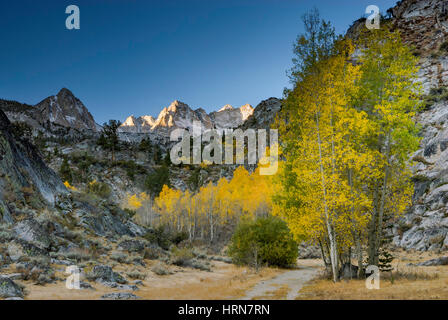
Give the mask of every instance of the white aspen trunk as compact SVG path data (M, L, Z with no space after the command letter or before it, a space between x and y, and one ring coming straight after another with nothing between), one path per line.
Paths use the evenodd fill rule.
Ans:
M360 231L357 231L357 229L354 225L354 229L352 231L353 238L355 243L355 247L358 263L358 278L361 279L363 275L362 249L360 239ZM349 167L348 172L349 184L351 189L352 195L353 193L353 170ZM354 214L354 207L352 204L352 217ZM352 224L355 225L356 221L352 220Z
M195 239L196 235L196 229L197 219L196 214L194 214L193 221L193 239Z
M390 133L388 133L387 140L386 154L387 164L385 170L383 185L381 193L381 197L378 220L377 235L375 243L375 265L378 265L379 261L379 250L381 243L383 225L384 209L386 195L389 172L389 167L390 159L389 161L390 151Z
M369 232L369 265L378 265L379 261L379 257L378 255L382 233L384 209L385 200L388 180L389 170L390 138L389 132L386 139L386 155L387 163L381 188L380 192L380 186L376 185L375 187L374 208L374 214L372 218L371 225Z
M212 242L214 238L214 232L213 221L213 217L212 210L210 210L210 242Z
M333 281L337 283L338 277L338 264L337 249L336 240L334 235L332 226L330 222L330 219L328 211L328 207L326 197L326 191L324 171L322 159L322 151L320 133L319 120L317 112L316 114L316 125L318 141L319 157L321 177L322 189L323 189L324 205L325 221L330 243L330 258L333 276Z
M377 183L375 183L374 190L374 202L372 216L370 223L369 231L368 236L368 260L369 265L374 265L375 247L377 222L378 212L378 200L379 188Z
M192 221L191 214L188 214L187 212L187 220L186 218L188 226L187 228L189 236L189 240L191 243L192 239Z
M360 279L362 278L364 274L363 265L363 261L362 248L361 246L359 234L355 234L355 238L356 252L358 260L358 278Z
M326 269L328 272L328 268L330 264L327 260L326 256L325 251L324 245L323 245L321 240L319 238L318 243L319 241L319 246L321 250L322 259L324 263Z

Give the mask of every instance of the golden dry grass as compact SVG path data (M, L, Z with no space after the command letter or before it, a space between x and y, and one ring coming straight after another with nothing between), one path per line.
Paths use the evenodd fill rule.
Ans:
M380 289L366 289L365 280L353 280L347 281L343 280L337 283L322 278L314 280L300 291L301 294L298 299L325 300L395 300L410 299L408 300L418 299L430 300L441 299L448 299L448 266L416 267L408 266L409 263L415 263L441 256L430 253L423 253L415 252L409 253L402 251L393 254L397 257L393 262L393 266L395 270L394 279L392 280L389 273L382 274L380 280Z
M214 262L213 272L208 272L185 268L171 267L171 271L176 271L173 275L159 276L150 271L154 261L146 261L148 266L144 268L139 267L139 271L147 273L147 277L143 282L145 286L139 286L140 290L133 292L136 295L144 299L159 299L176 300L183 299L187 300L220 299L237 299L258 282L269 279L282 272L280 269L268 268L262 269L259 273L255 273L246 268L220 262ZM33 284L30 282L21 282L25 285L28 292L26 299L35 300L84 300L99 299L103 294L113 292L126 292L105 287L99 284L93 283L89 283L97 290L70 290L65 288L65 282L60 282L43 286ZM120 265L113 269L120 272L130 271L128 267L124 265Z
M285 300L291 288L287 285L282 285L277 288L271 291L266 292L266 295L258 296L252 298L252 300Z

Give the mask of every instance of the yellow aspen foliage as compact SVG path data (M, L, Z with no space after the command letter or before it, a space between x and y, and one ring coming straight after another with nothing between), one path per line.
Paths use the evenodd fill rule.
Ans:
M66 188L72 191L73 191L77 192L78 190L77 188L71 185L70 184L68 181L65 181L64 184Z
M359 66L355 66L348 62L346 57L351 55L354 49L350 41L342 41L335 44L339 53L323 61L316 62L314 71L307 74L290 95L283 112L288 113L288 122L279 123L284 145L282 155L286 158L286 162L280 166L275 197L277 206L273 213L285 218L297 240L306 240L323 241L328 244L330 261L334 276L337 272L339 255L352 246L354 228L363 229L367 221L365 215L371 203L366 195L361 192L356 193L352 177L355 172L358 179L362 179L362 175L371 173L370 167L375 157L374 152L367 148L364 141L373 127L364 111L356 109L352 103L353 95L358 91L357 84L361 75Z
M125 199L123 207L137 212L134 218L139 224L146 225L151 225L154 219L154 215L151 197L145 192L138 194L128 194Z
M142 202L139 200L137 195L135 194L130 196L129 197L127 200L127 204L129 208L134 210L138 209L142 206Z
M378 265L378 253L383 240L385 221L403 212L410 203L413 189L409 171L410 155L419 146L418 129L413 118L418 110L419 85L416 80L416 59L409 48L405 46L397 32L392 32L387 27L361 34L358 46L357 63L353 63L354 47L350 40L339 40L333 43L329 55L316 59L308 47L299 45L300 53L309 53L306 68L299 68L301 72L293 89L286 92L287 97L275 125L279 130L281 141L279 171L273 182L275 191L273 213L284 218L297 240L310 240L320 245L326 265L331 267L334 282L338 280L341 263L351 263L351 248L355 247L360 267L363 262L362 248L366 245L369 264Z
M271 199L272 189L268 176L260 176L258 168L251 174L242 166L235 169L233 178L229 180L222 178L215 184L211 182L201 187L196 194L186 190L185 192L164 186L159 196L155 199L153 209L158 215L158 223L170 226L174 230L188 232L190 239L202 238L212 241L225 230L233 230L240 218L245 217L253 218L257 216L266 215L271 211L272 205Z

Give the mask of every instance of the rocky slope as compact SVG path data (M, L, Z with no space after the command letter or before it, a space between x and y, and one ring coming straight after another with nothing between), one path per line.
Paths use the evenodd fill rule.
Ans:
M405 41L413 46L416 50L416 54L420 56L420 79L427 94L432 87L444 86L448 85L448 3L443 0L405 0L400 2L388 11L392 14L392 23L401 33Z
M253 114L249 116L242 126L242 129L245 130L249 128L258 129L270 129L272 124L274 123L275 118L277 114L281 109L281 100L277 98L272 97L262 101L258 104L254 110Z
M423 86L424 93L431 95L425 111L418 115L416 120L422 127L421 133L422 137L421 148L416 153L413 158L417 163L414 168L415 193L413 199L413 206L395 228L395 234L394 243L402 247L420 250L448 250L448 191L446 187L448 182L448 168L447 164L448 154L446 150L448 138L448 102L445 94L448 83L448 2L441 0L405 0L397 3L395 7L388 10L392 25L400 31L405 42L415 48L415 54L420 57L419 66L419 80Z
M6 115L0 109L0 298L23 298L28 293L22 289L25 284L65 283L65 279L58 278L55 274L55 270L65 270L65 266L77 264L82 272L82 278L97 282L107 287L123 290L137 290L136 285L127 285L128 280L111 269L107 264L115 256L111 250L116 247L116 259L124 257L122 261L128 264L143 264L143 251L150 246L155 250L161 250L157 245L136 237L145 235L152 230L137 225L131 220L131 216L112 202L77 191L69 192L62 183L61 178L45 164L38 150L23 137L18 136ZM83 289L93 288L87 282L83 282ZM87 274L87 261L92 272ZM134 254L137 250L141 255Z
M421 147L413 157L417 164L413 168L414 172L415 190L412 207L395 228L394 244L408 249L431 250L448 249L448 149L448 101L440 101L418 116L417 120L422 126L422 138Z
M24 194L32 194L36 193L36 201L43 200L53 205L57 195L67 193L66 189L57 175L43 162L37 149L26 140L22 139L17 139L12 132L12 127L10 122L4 113L0 109L0 212L3 216L3 220L11 222L9 218L9 210L6 202L11 200L10 198L25 198Z
M0 99L0 109L7 115L8 119L12 122L24 122L30 125L31 127L43 130L43 124L33 117L35 117L34 111L34 107L30 105L19 103L21 102Z

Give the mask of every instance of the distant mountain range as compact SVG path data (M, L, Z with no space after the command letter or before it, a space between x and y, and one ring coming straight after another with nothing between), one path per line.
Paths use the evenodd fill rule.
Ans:
M121 132L140 133L146 133L153 132L163 135L167 135L173 130L178 128L187 129L191 129L194 121L200 123L202 129L229 129L241 126L254 112L254 108L248 104L244 105L239 108L234 108L230 105L226 105L219 110L208 114L201 108L194 110L184 103L177 100L162 110L156 119L148 115L135 118L133 115L127 118L119 129Z
M255 109L251 105L247 104L237 108L227 105L218 110L208 114L205 110L201 108L194 110L184 103L176 100L167 107L163 108L156 119L149 115L137 117L131 115L120 126L119 131L127 136L134 134L146 134L163 138L167 138L173 130L179 128L191 130L194 122L200 123L203 130L210 129L232 129L240 127L250 122L250 127L265 127L271 123L276 113L281 107L281 101L275 97L261 102ZM98 133L101 129L87 108L70 90L63 88L55 95L49 97L34 106L8 100L0 100L0 109L4 111L11 122L26 122L35 129L44 130L50 126L60 126L82 131L87 130Z

